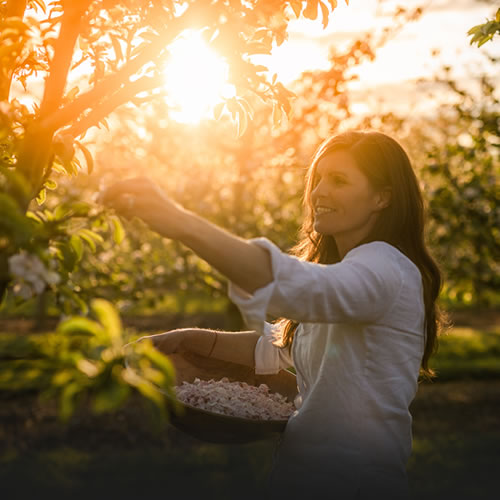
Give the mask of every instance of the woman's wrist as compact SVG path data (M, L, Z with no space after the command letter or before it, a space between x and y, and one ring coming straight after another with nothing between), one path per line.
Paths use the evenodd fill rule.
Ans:
M193 328L195 329L190 329L178 330L182 337L178 348L183 352L187 352L187 351L207 357L213 353L213 348L215 347L215 343L217 332L213 330L199 329Z

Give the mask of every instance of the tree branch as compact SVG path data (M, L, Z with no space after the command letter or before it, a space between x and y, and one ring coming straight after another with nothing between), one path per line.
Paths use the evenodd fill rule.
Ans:
M4 68L2 72L0 72L0 101L7 100L9 99L10 90L12 78L14 73L14 67L7 67L9 68ZM23 19L27 4L27 0L9 0L7 3L5 15L6 18L13 17L18 17Z
M6 10L6 17L23 17L26 9L27 4L27 0L8 0Z
M194 28L217 22L217 12L212 6L213 13L205 5L200 6L194 3L179 17L173 19L166 30L158 31L158 39L147 46L133 59L124 64L117 72L106 77L98 83L90 90L50 115L42 118L41 127L47 129L55 131L77 119L87 109L98 104L103 98L114 93L127 82L128 78L137 72L143 65L159 57L168 45L185 29L189 27Z
M92 126L96 125L118 107L123 104L129 101L136 95L141 92L154 89L163 84L163 80L158 77L144 77L121 88L117 92L95 107L86 115L67 130L68 134L75 138L81 135Z
M55 54L50 66L50 72L45 85L44 93L40 108L40 116L46 116L54 112L60 105L70 68L76 41L79 34L82 17L91 1L92 0L88 0L73 2L66 0L64 13L62 18L61 29L54 48Z
M79 116L87 109L98 104L105 97L113 94L124 85L129 85L126 80L148 62L155 59L164 49L166 43L163 38L162 40L151 44L132 60L127 63L115 73L110 75L101 81L92 89L78 97L73 101L49 116L45 117L40 123L41 127L55 131L75 120Z
M55 45L55 53L51 65L51 69L45 85L43 97L40 108L40 116L50 115L60 104L64 91L76 41L83 14L92 0L81 0L77 2L64 0L64 12L59 35ZM40 126L40 120L36 120L32 125L28 127L19 149L19 155L17 163L17 168L29 181L31 185L31 195L35 196L39 190L45 169L49 162L54 131ZM19 200L27 208L30 200Z

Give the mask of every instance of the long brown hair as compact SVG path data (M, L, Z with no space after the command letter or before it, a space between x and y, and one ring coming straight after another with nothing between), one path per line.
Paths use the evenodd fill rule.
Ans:
M438 266L426 247L424 236L424 203L418 181L406 152L396 141L383 133L372 131L349 131L328 138L320 145L314 156L307 173L304 197L305 218L301 228L299 241L290 251L301 260L325 264L333 264L341 260L334 237L317 233L314 229L314 212L310 196L316 184L316 166L320 159L333 151L346 150L352 155L356 163L375 189L392 188L391 204L382 210L372 230L358 245L376 241L384 241L396 247L412 261L419 269L422 277L425 311L425 346L421 366L421 374L426 378L433 378L435 374L428 364L430 356L436 352L438 334L447 323L446 315L439 308L436 302L442 285L442 276ZM281 317L277 322L281 328L281 347L285 348L292 344L295 331L299 323Z

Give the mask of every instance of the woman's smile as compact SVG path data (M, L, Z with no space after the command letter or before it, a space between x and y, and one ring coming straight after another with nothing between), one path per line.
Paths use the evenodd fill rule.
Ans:
M322 206L319 206L315 207L315 215L318 216L326 214L333 213L337 212L337 210L333 208Z

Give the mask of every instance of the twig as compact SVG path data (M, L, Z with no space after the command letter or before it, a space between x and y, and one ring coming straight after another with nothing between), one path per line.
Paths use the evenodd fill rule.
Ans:
M68 134L75 138L81 135L92 126L97 124L104 118L121 105L127 102L139 93L156 88L162 84L159 77L144 77L134 82L130 83L123 87L114 94L95 107L86 115L67 130Z

